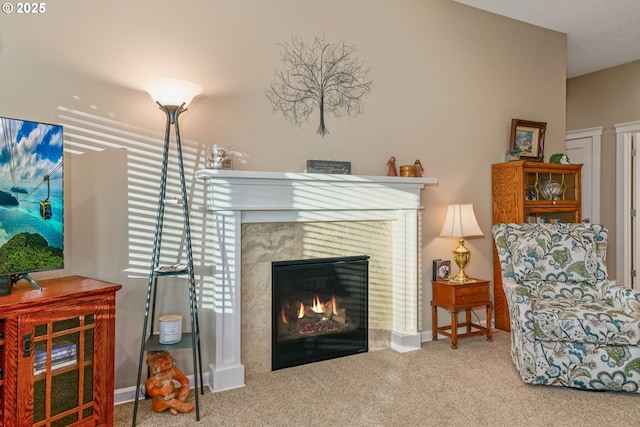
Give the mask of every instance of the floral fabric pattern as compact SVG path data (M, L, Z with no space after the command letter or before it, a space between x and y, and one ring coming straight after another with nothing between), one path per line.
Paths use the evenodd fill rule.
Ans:
M598 280L603 280L607 278L606 262L605 264L607 231L603 226L593 225L586 227L582 224L526 224L526 228L520 228L518 232L505 232L500 235L499 247L507 247L512 254L512 273L524 280L533 280L540 279L548 281L573 281L594 283ZM512 228L508 231L516 231Z
M619 310L601 302L591 302L585 303L578 300L563 298L552 299L548 298L534 298L531 302L534 322L533 326L537 339L544 340L597 343L603 343L613 345L640 345L640 322Z
M562 386L583 389L640 392L640 292L625 288L608 279L606 265L607 231L602 225L582 224L497 224L492 229L501 266L503 286L510 312L512 342L511 356L515 366L524 381L533 384Z

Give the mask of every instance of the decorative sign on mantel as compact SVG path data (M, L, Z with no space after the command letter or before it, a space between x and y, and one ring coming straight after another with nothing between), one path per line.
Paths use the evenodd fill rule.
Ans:
M351 174L351 162L336 161L318 160L307 160L307 173L313 173L336 174Z

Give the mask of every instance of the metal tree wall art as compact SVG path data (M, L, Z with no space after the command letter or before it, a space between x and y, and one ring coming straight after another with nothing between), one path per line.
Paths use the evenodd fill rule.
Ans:
M316 37L312 44L306 44L298 38L293 38L290 44L281 44L282 69L275 71L274 78L266 92L267 98L271 101L273 112L281 111L286 119L299 126L306 121L316 108L319 112L319 125L317 133L324 137L328 132L325 122L325 113L331 113L334 117L353 116L363 113L365 107L364 99L373 88L373 81L368 79L369 69L355 57L355 48L341 43L329 44L324 41L324 37Z

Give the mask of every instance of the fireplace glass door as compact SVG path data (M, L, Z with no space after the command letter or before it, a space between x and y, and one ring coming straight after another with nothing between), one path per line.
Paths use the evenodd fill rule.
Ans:
M272 369L274 370L368 351L368 256L329 258L273 262L272 267Z

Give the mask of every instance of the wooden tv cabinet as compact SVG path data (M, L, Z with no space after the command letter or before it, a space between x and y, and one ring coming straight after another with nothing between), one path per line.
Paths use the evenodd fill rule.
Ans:
M0 297L0 367L2 371L0 378L0 426L14 426L31 425L35 426L58 425L113 426L114 386L115 313L115 294L122 285L76 276L37 281L43 288L42 293L23 280L16 284L9 295Z

